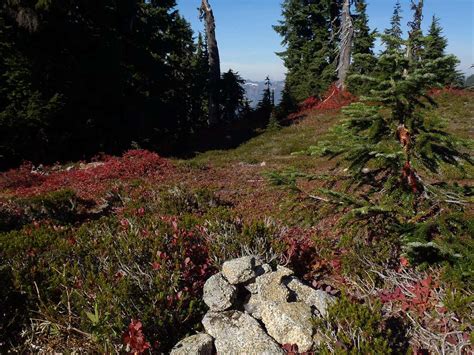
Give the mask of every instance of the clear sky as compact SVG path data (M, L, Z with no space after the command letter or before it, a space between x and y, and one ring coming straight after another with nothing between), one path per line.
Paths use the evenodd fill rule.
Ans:
M238 72L244 79L253 80L262 80L268 75L274 80L280 80L284 78L285 69L282 62L275 53L282 50L281 39L272 27L281 17L281 0L209 0L216 18L216 30L221 59L222 71L226 71L230 68ZM449 43L448 52L457 55L461 62L460 68L464 73L473 74L474 70L469 68L474 62L474 0L425 0L424 16L425 14L424 29L429 26L433 14L440 17L442 26ZM371 27L382 30L388 27L395 0L368 0L368 13ZM194 32L203 31L203 25L198 18L198 8L201 0L177 0L179 12L191 23ZM401 0L404 12L403 24L407 23L411 17L409 6L410 0Z

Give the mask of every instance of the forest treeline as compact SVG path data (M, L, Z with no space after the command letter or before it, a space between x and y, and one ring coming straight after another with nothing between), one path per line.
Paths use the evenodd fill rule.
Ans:
M213 81L208 41L209 35L194 34L189 23L177 12L175 0L150 1L136 0L112 1L6 0L0 7L0 170L28 160L36 163L88 158L100 152L117 153L135 146L171 153L196 149L191 142L225 142L226 130L248 134L253 128L267 126L274 105L269 83L256 110L252 110L245 96L242 77L230 70ZM331 0L284 0L283 5L283 20L274 28L282 37L286 50L280 54L288 71L283 99L274 116L280 120L297 108L297 103L311 96L321 96L331 83L339 79L342 47L349 48L352 55L350 73L368 74L377 58L373 51L376 33L369 28L365 1ZM426 46L423 56L436 56L443 52L446 46L438 21L434 19L430 31L424 39ZM451 67L443 78L443 84L449 85L457 81L454 59ZM349 82L349 89L357 93L361 86Z

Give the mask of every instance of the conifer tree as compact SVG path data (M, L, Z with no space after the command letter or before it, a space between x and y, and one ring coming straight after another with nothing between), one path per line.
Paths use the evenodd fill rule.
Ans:
M245 90L242 85L246 82L237 74L230 69L228 72L223 73L220 85L220 93L219 95L222 115L225 122L231 122L239 118L242 111L246 109Z
M384 237L397 236L402 244L405 252L414 262L431 261L452 261L470 251L461 245L451 243L452 239L470 233L462 214L464 201L463 190L456 186L429 182L443 180L443 168L448 166L462 169L463 164L473 164L468 154L463 151L463 141L443 131L442 120L433 116L429 109L436 103L429 95L430 89L439 83L435 71L437 66L450 61L450 56L416 62L406 56L407 41L403 43L398 36L398 31L387 31L383 37L387 47L377 62L376 76L368 75L363 78L373 83L373 89L358 102L343 109L347 117L342 124L335 127L328 139L310 148L307 153L334 157L339 156L346 172L343 177L347 182L345 192L319 189L320 197L312 193L311 198L340 206L346 213L343 222L348 232L369 242L383 233ZM294 183L295 173L288 178L279 180ZM313 179L320 177L308 176ZM338 175L334 180L341 179Z
M361 0L356 3L356 14L354 20L354 36L352 54L353 52L353 60L351 66L348 80L349 84L349 90L355 94L366 92L370 86L365 83L351 81L351 74L360 74L365 75L371 73L375 66L377 60L373 52L376 35L376 30L372 31L370 30L368 17L366 11L367 5L365 0Z
M391 26L384 31L385 36L382 36L382 40L385 45L385 53L393 51L400 50L402 45L402 34L403 34L401 26L401 21L402 17L401 14L402 10L401 5L399 0L395 3L393 14L390 22Z
M269 114L273 109L272 92L271 86L272 86L270 78L267 76L265 80L265 88L261 99L257 105L257 109L264 112Z
M438 58L442 58L446 55L447 39L442 34L442 29L439 23L439 19L437 17L433 16L431 24L427 35L424 39L424 44L423 59L436 62ZM435 71L435 73L441 85L446 86L462 86L462 74L457 71L456 67L460 61L453 55L449 55L450 60L442 61L438 67Z
M340 11L340 2L329 0L309 0L305 1L299 0L285 0L282 5L282 15L283 19L274 29L282 38L282 44L286 47L285 51L277 54L283 59L285 65L288 70L286 78L286 95L290 95L295 102L302 101L308 97L321 95L336 78L336 71L335 61L337 41L335 37L337 29Z
M193 79L191 85L191 94L192 102L191 113L192 127L204 126L208 119L208 92L209 68L207 46L201 33L199 33L195 53L193 57L192 65Z

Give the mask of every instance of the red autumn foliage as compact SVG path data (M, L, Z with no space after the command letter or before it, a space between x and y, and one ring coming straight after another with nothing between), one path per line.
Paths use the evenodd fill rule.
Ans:
M147 176L158 176L171 168L171 164L166 160L162 158L155 153L144 150L130 150L121 157L104 157L103 161L79 165L69 169L58 169L58 167L49 167L36 171L31 164L26 163L19 168L10 170L0 175L0 190L15 196L24 197L37 195L66 188L74 190L80 198L96 200L109 190L115 181L129 180Z
M412 285L405 287L398 286L392 292L381 292L380 299L383 303L396 302L400 303L402 311L414 311L421 315L426 311L434 307L435 305L431 298L433 289L437 287L436 283L432 279L429 275L427 278L415 283Z
M337 110L342 108L357 100L357 97L353 95L348 91L337 87L336 84L332 84L328 89L322 96L322 98L310 97L301 103L300 108L300 113L293 116L298 117L301 112L310 111L320 111Z
M142 328L142 324L140 321L132 319L127 329L122 336L123 343L127 346L127 350L132 354L140 354L144 352L150 348L150 343L146 341Z
M439 96L444 94L448 94L456 96L467 96L472 95L472 92L468 91L468 90L450 87L445 87L443 88L434 88L429 91L429 95L434 97Z

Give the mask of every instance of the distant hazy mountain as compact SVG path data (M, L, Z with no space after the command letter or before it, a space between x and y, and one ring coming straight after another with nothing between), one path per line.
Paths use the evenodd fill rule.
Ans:
M245 90L247 98L251 101L251 107L255 107L262 97L265 86L265 81L252 81L248 80L244 85ZM284 81L272 81L272 88L275 92L275 103L278 104L281 99L281 95L284 87Z

